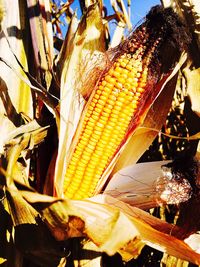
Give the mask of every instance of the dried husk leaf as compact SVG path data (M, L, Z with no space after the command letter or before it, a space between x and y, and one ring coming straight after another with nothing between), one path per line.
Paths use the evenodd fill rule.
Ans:
M14 226L18 226L24 224L36 224L36 218L39 214L34 208L23 199L19 192L13 184L9 185L8 185L6 192L6 195L10 212Z
M192 249L198 253L200 253L200 234L198 233L194 233L196 234L191 234L189 237L184 240Z
M81 249L81 250L78 251L79 258L78 260L74 260L74 267L100 267L101 265L101 258L102 254L103 253L99 252L99 248L92 242L87 240L88 241L85 241Z
M7 161L7 167L5 177L6 175L6 181L7 185L11 185L14 178L22 183L28 184L28 175L26 172L27 165L26 164L27 159L26 154L30 151L37 145L43 141L47 134L47 127L43 127L39 126L36 121L33 121L28 124L19 127L14 131L8 137L4 144L5 146L5 151L4 155ZM24 164L18 162L19 157L23 158Z
M12 184L6 187L6 200L5 200L8 204L13 226L14 226L13 236L14 240L14 246L8 249L12 249L7 256L8 263L8 267L14 266L18 267L23 265L17 265L19 264L17 255L13 254L17 247L18 255L20 251L33 262L38 264L42 264L42 266L49 266L53 267L58 266L62 258L68 255L69 252L61 249L63 245L55 240L46 226L42 221L39 213L23 198L21 194L17 189L14 184ZM23 259L21 256L21 264ZM12 265L14 261L16 265Z
M145 128L138 127L135 132L129 140L125 148L120 155L111 174L111 177L118 171L126 166L131 165L137 162L142 155L148 148L152 143L156 136L157 136L158 132L153 131L151 128L157 129L159 131L164 123L167 115L170 108L173 96L176 87L177 75L179 70L184 63L186 59L186 54L183 54L180 59L180 60L169 77L161 85L160 93L151 105L143 121L140 126Z
M115 46L119 45L122 40L123 36L124 36L125 26L123 22L119 21L115 30L114 34L113 34L110 46L110 48L117 47Z
M169 254L197 264L200 264L200 255L196 253L191 249L182 241L172 236L171 233L166 234L166 229L170 227L159 229L158 220L163 226L168 224L152 217L152 222L155 220L156 229L142 219L142 217L131 216L127 214L123 205L127 205L127 211L130 207L129 213L130 215L132 207L126 204L110 197L106 199L103 195L89 200L78 201L72 200L56 200L52 199L52 202L41 203L40 199L40 195L37 195L33 198L30 193L22 192L25 199L35 205L37 204L37 208L45 219L51 230L53 224L55 228L55 218L57 221L58 225L66 225L64 229L69 229L69 221L67 220L67 216L73 216L77 217L84 222L84 230L82 231L83 235L86 235L99 247L100 251L105 251L109 256L114 254L121 249L130 253L129 242L136 241L138 250L133 252L134 253L133 257L137 257L139 254L143 243L151 246L162 251L165 251ZM112 207L114 202L118 207L121 202L123 207L122 211L118 208ZM109 203L109 205L105 204L99 204L102 203ZM77 222L73 225L76 228ZM66 235L66 239L70 236ZM72 224L71 227L73 229Z
M32 119L33 117L33 107L31 91L28 85L21 80L16 78L16 74L7 66L2 62L0 62L0 115L1 119L0 128L1 134L0 149L0 153L3 153L6 137L14 130L21 125L25 123L25 117ZM0 57L10 62L22 77L25 77L23 72L19 66L12 51L15 51L16 56L27 71L28 65L28 61L27 57L29 49L28 45L29 43L29 31L27 27L26 12L26 4L22 1L4 1L5 9L5 16L0 37ZM27 160L24 172L28 173L29 163ZM9 7L12 6L12 9Z
M157 162L140 163L131 165L119 171L113 176L111 180L108 184L104 192L106 194L114 197L135 207L137 207L146 210L158 206L160 202L159 193L157 192L156 183L158 179L163 176L163 173L161 167L170 161L159 161Z
M73 24L70 28L70 32L67 36L68 42L69 40L65 56L65 63L62 67L61 82L61 93L60 110L61 118L59 132L59 142L58 155L55 168L55 187L58 195L62 195L62 187L65 170L65 164L72 138L76 129L85 101L80 93L80 92L84 86L82 83L82 79L88 75L88 71L92 70L91 66L86 66L87 70L84 69L85 76L81 78L75 76L80 72L83 65L85 66L85 58L87 54L88 62L95 51L101 51L105 49L105 43L103 40L102 28L103 26L97 3L96 5L90 6L80 22L76 32L73 37ZM99 72L94 77L94 82L89 83L92 90L94 85L98 76ZM78 22L74 21L75 25Z

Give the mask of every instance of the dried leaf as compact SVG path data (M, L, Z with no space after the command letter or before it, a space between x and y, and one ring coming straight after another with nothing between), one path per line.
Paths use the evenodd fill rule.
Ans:
M85 67L85 60L86 54L89 61L95 50L100 51L104 49L105 44L103 40L102 28L103 27L98 5L97 5L90 6L80 22L76 32L73 37L73 26L70 27L70 34L66 36L69 42L66 51L68 52L65 56L65 63L62 68L61 83L61 95L60 110L61 118L59 132L59 144L57 162L55 168L55 187L58 195L62 195L62 187L65 170L65 164L72 138L76 129L85 101L80 94L82 90L82 82L83 78L77 77L77 73L79 73L83 64ZM92 84L95 84L90 82L91 89L93 89ZM88 75L88 71L84 70L86 75Z
M192 70L191 70L188 68L184 68L184 74L186 78L187 84L187 92L189 96L191 102L191 106L192 110L198 114L200 117L200 68Z
M26 7L25 2L4 1L6 11L6 15L3 26L3 31L0 37L0 57L3 58L12 63L23 77L23 74L16 61L14 56L11 51L10 47L14 50L17 57L23 65L26 70L28 66L27 60L28 42L28 29L25 30L26 24L26 15L25 17ZM1 67L0 70L0 82L1 90L0 99L1 97L0 107L1 113L5 113L9 122L8 123L9 130L13 129L23 123L23 120L20 113L22 112L32 119L33 115L32 99L31 92L29 87L21 81L16 79L15 73L12 73L8 67L4 63L0 62ZM14 8L15 14L13 15L10 5ZM7 40L7 39L9 39L9 46Z
M119 21L115 30L114 34L113 34L110 46L110 48L113 48L120 44L120 43L122 40L124 33L125 29L125 25L120 21Z
M101 196L88 200L79 201L71 200L58 200L52 199L52 203L41 203L39 193L33 200L35 206L37 203L37 208L45 219L51 230L51 225L62 225L63 236L68 238L67 231L69 229L69 218L73 216L80 218L84 223L84 227L82 231L83 235L85 234L99 247L100 251L103 251L110 255L112 255L121 250L130 252L129 245L130 243L132 249L132 241L136 242L138 250L133 252L135 258L139 254L143 244L145 243L155 248L182 259L198 264L200 263L200 255L191 250L184 242L172 236L172 233L166 234L166 230L170 230L166 223L150 215L156 227L154 229L150 224L145 222L141 217L136 217L132 212L132 207L115 199ZM24 192L21 192L28 202L32 202L32 197ZM119 207L121 202L123 207L122 210L118 208L113 207L114 202L116 207ZM125 212L124 205L126 205L129 211L129 215ZM161 229L158 225L158 220L162 226ZM77 224L74 224L70 227L76 227ZM110 203L108 204L99 204L101 203ZM80 225L78 223L78 230ZM167 229L163 228L164 225ZM172 230L174 226L170 229Z
M189 237L184 240L195 252L200 253L200 234L198 233L196 233L189 236Z
M159 178L163 176L162 166L169 162L163 161L159 162L153 162L143 163L131 165L119 171L113 176L111 180L108 184L104 192L104 194L110 195L135 207L143 209L149 209L156 206L160 204L160 195L162 192L159 193L157 190L157 182Z
M40 1L32 0L27 0L28 14L30 26L32 40L34 56L35 56L36 68L38 69L37 74L39 75L39 79L41 79L44 72L45 79L48 89L50 86L52 77L51 73L53 64L53 37L51 20L50 5L49 0L38 0Z

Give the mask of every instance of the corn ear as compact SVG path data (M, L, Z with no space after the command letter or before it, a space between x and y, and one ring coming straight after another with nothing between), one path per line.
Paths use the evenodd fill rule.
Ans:
M159 60L157 55L160 53L160 49L166 37L166 27L160 28L149 29L148 24L152 26L153 20L160 16L162 11L154 9L152 12L152 22L150 19L136 30L131 37L116 49L110 65L106 70L98 83L85 108L72 144L66 171L64 185L64 195L69 198L79 199L91 196L100 189L99 184L102 183L102 176L110 171L113 161L118 157L123 146L132 135L135 130L144 119L149 108L152 103L169 77L172 71L168 69L168 73L159 81L160 76L159 69L155 64L159 66L162 64ZM168 11L163 14L163 24L167 16L172 16L174 24L177 18ZM180 34L185 34L180 27Z

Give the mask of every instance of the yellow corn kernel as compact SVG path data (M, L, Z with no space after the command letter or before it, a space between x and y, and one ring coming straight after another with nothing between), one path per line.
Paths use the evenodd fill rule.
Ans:
M148 74L146 65L143 67L142 56L142 47L136 54L132 55L125 54L118 58L111 68L104 76L99 83L95 92L92 96L87 105L85 114L82 123L80 135L78 136L76 146L69 159L65 176L64 187L64 193L65 197L76 199L86 198L92 196L103 173L110 163L113 157L119 149L125 137L132 119L138 106L143 93L145 89Z

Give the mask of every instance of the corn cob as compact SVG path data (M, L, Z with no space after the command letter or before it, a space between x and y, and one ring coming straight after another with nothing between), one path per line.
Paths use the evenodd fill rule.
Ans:
M147 55L144 61L142 57L146 47L140 46L134 54L124 54L118 58L111 68L104 76L100 82L88 106L87 111L82 126L82 130L75 149L68 166L65 179L64 188L64 193L66 197L76 199L88 197L92 195L102 174L112 159L114 155L118 150L126 135L133 116L140 105L140 102L144 93L147 80L148 70L148 66L152 52Z
M68 161L64 182L64 193L65 197L75 199L80 199L92 196L100 178L118 151L125 141L131 129L133 120L137 120L138 114L143 107L148 94L158 80L160 66L155 55L158 51L160 41L163 41L162 30L165 31L164 27L159 27L154 34L154 28L150 39L150 36L147 23L139 28L133 36L120 47L121 51L114 59L111 67L103 76L98 84L94 93L90 98L86 107L83 121L82 121L80 134L77 139L76 145ZM148 81L151 76L151 82Z

